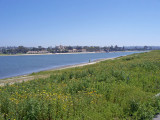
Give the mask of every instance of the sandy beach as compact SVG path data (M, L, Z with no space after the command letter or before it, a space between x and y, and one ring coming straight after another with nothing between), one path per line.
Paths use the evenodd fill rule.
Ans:
M109 52L79 52L65 53L52 53L38 54L12 54L14 55L7 54L0 54L0 56L31 56L34 55L32 56L37 55L57 55L70 54L87 54L100 53L109 53L122 52L139 52L137 51L113 51ZM148 52L147 50L146 52Z
M0 54L0 56L26 56L39 55L53 55L66 54L84 54L97 53L105 53L103 52L74 52L72 53L52 53L38 54Z

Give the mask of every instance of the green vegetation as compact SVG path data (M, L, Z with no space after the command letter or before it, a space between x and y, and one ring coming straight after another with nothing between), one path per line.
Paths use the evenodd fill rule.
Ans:
M0 52L0 56L6 56L11 54L1 54Z
M14 54L1 54L0 52L0 56L10 56L17 55L15 56L21 55L25 55L20 53Z
M104 61L96 64L80 67L54 71L46 71L33 74L52 74L49 78L43 79L38 79L22 83L0 87L0 119L9 120L7 119L26 120L43 120L66 119L70 119L79 120L83 119L96 120L119 120L123 119L132 120L151 120L156 113L160 112L160 101L159 97L155 97L156 93L160 93L160 51L152 51L152 52L136 54L131 55L117 59Z

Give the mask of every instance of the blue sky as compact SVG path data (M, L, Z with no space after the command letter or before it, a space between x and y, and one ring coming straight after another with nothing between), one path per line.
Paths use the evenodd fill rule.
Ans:
M0 46L17 46L21 45L26 46L35 46L35 47L40 45L45 47L59 45L83 45L110 46L108 45L128 46L139 45L137 46L149 45L160 46L160 0L0 0Z

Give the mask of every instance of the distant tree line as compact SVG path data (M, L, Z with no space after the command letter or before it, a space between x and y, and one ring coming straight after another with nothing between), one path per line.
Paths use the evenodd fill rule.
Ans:
M27 52L29 49L25 47L21 46L17 47L3 47L0 49L0 53L5 54L12 54L23 53L21 54L27 53Z
M152 47L147 46L135 47L137 46L133 47L134 46L128 47L118 47L117 45L113 46L112 45L110 46L101 47L99 46L64 46L60 45L60 46L51 47L45 48L41 46L35 47L26 47L22 46L14 47L0 47L0 53L3 54L25 54L29 51L48 51L50 53L59 53L76 52L84 52L82 51L89 52L103 52L118 51L135 50L152 50Z

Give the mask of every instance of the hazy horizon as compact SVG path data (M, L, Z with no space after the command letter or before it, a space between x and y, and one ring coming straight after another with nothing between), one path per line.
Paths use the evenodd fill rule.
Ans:
M41 46L46 47L58 45L75 46L108 46L112 45L125 46L160 46L160 35L159 37L160 29L160 1L156 0L153 1L149 0L130 0L132 1L125 0L121 1L117 0L99 0L101 1L93 0L67 0L69 1L61 0L53 0L55 1L48 0L42 1L44 0L26 0L28 1L16 0L13 1L9 0L2 0L0 3L0 46L21 46L32 47Z

